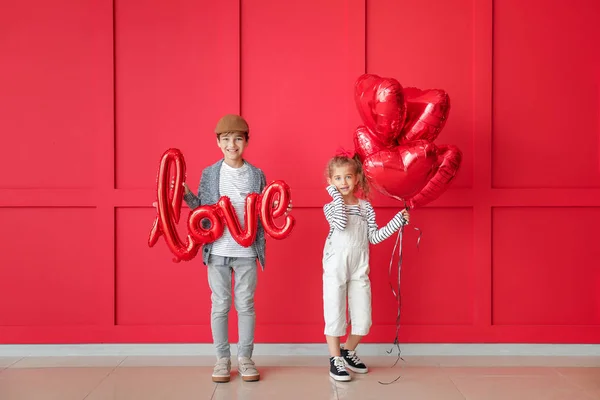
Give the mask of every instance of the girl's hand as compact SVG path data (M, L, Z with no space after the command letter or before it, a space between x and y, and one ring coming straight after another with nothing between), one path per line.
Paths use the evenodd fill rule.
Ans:
M408 225L410 221L410 215L408 210L406 209L405 209L401 211L401 213L402 217L406 220L406 224Z
M331 184L326 187L326 190L329 194L331 196L335 199L337 197L341 197L341 193L335 185Z

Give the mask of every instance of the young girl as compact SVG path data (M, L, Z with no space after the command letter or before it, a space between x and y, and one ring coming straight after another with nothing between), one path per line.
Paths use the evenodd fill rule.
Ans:
M355 350L362 337L367 334L371 326L371 289L369 277L369 243L376 244L388 238L409 222L408 210L404 210L395 215L385 227L378 229L374 209L368 201L357 197L357 191L363 192L361 197L367 197L369 188L362 170L362 165L357 156L338 155L329 161L327 168L328 184L327 191L334 200L324 206L324 213L330 227L323 255L323 288L325 333L330 355L330 376L337 381L349 381L351 378L346 368L357 373L368 373L368 368L357 356ZM345 336L347 328L346 315L346 296L348 301L351 332L344 346L340 348L340 337Z

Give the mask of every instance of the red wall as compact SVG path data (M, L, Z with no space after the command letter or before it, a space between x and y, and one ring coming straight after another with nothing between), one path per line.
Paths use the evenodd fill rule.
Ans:
M292 186L297 226L291 238L268 242L267 269L260 274L257 298L257 342L323 342L320 257L327 228L321 209L326 200L323 175L325 162L339 146L350 147L353 129L360 122L352 97L354 80L364 72L396 77L403 85L446 89L453 99L450 119L437 142L456 144L464 151L463 167L451 190L428 207L413 212L413 222L425 232L418 252L414 230L404 240L402 342L600 342L600 279L598 233L600 222L600 52L599 2L592 0L471 0L336 0L274 1L119 0L103 0L3 1L0 17L0 124L2 149L0 183L0 343L157 342L211 342L209 289L200 259L175 265L163 241L150 250L146 240L156 212L152 207L159 156L169 147L181 148L187 160L189 186L196 187L201 169L219 158L212 128L223 113L240 112L250 121L252 136L247 158L264 169L268 180L283 179ZM389 342L394 338L395 302L388 285L387 269L393 244L391 240L372 250L374 325L369 342ZM378 196L375 203L381 224L397 211L398 203Z

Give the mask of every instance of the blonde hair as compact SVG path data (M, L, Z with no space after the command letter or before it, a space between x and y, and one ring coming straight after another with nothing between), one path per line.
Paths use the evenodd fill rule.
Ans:
M346 165L350 165L354 169L354 173L358 176L358 180L357 187L360 189L361 195L364 199L368 199L370 190L366 177L363 171L362 164L357 154L354 154L354 156L344 155L337 155L330 159L327 165L326 174L327 178L332 178L333 170L334 168Z

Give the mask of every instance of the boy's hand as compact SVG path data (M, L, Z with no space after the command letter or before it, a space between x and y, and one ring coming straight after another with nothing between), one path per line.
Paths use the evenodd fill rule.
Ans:
M191 192L185 182L183 182L182 185L184 188L185 195L186 194ZM173 190L175 185L175 181L173 178L170 183L170 190ZM152 205L158 212L158 204L156 201L152 203Z
M182 185L184 188L184 194L192 193L191 192L191 191L185 182L183 182ZM175 184L175 179L172 179L170 183L170 189L171 191L174 190Z
M406 221L407 225L409 224L410 220L410 215L408 210L406 209L405 209L401 211L402 218L403 217Z
M290 212L291 212L292 208L292 200L290 200L290 202L286 211L286 214ZM274 200L273 204L273 208L276 208L278 206L279 202L278 200Z

